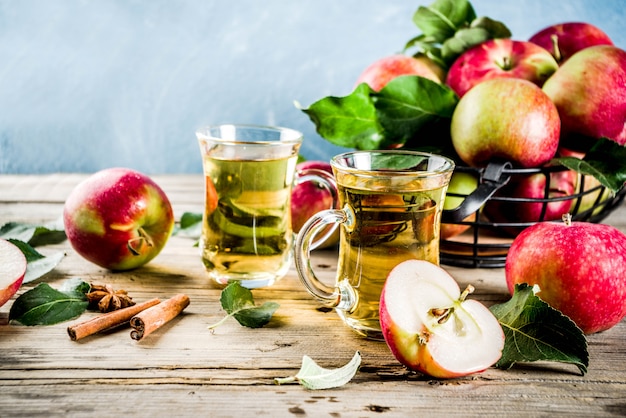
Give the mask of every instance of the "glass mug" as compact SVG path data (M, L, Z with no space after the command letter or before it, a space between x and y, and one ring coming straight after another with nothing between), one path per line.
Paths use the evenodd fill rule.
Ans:
M454 168L453 161L444 157L427 153L399 150L384 151L358 151L341 154L332 158L331 163L338 190L340 209L331 209L320 212L308 220L298 234L295 247L295 262L298 275L308 291L326 306L334 308L346 324L363 336L377 340L383 339L379 322L379 301L383 285L390 270L400 262L410 259L423 259L439 265L439 234L444 197ZM340 224L339 258L335 285L331 286L320 281L311 267L310 253L315 236L329 224Z
M336 205L337 198L332 175L322 170L312 169L296 173L298 154L303 138L302 134L296 130L280 127L226 124L205 127L196 132L202 157L205 180L205 205L200 243L202 261L210 277L222 286L233 280L248 288L268 286L285 276L291 265L292 260L294 236L291 225L291 193L293 185L308 181L314 181L329 190Z

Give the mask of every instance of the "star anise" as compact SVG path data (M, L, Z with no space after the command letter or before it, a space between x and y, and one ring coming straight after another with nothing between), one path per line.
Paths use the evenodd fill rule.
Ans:
M90 306L95 307L96 305L101 312L105 313L134 305L135 303L125 290L114 290L111 285L105 285L91 284L90 290L86 295Z

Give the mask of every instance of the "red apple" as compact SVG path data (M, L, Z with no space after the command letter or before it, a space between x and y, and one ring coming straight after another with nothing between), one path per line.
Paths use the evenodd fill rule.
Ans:
M547 175L543 173L513 176L508 184L493 197L505 197L520 200L498 200L493 198L486 203L484 210L487 217L493 222L522 223L530 223L544 221L560 220L564 214L568 213L572 207L574 200L571 196L575 193L577 180L577 173L571 170L549 172L550 182L546 196L546 187ZM515 236L521 229L510 228L504 228Z
M6 240L0 238L0 306L4 305L15 294L22 284L26 271L27 265L27 261L23 253L17 246Z
M291 222L294 233L298 233L306 221L315 214L324 210L331 208L333 200L331 195L325 187L312 181L308 181L297 184L293 187L291 197ZM297 164L297 172L305 172L309 170L320 170L333 175L332 169L329 163L325 161L310 160ZM332 234L315 248L327 248L336 245L339 241L339 227Z
M163 190L149 177L139 172L124 168L110 168L95 173L77 185L66 200L64 208L64 221L67 237L72 246L80 255L99 266L113 270L129 270L143 265L155 257L162 249L169 238L174 225L174 217L171 205Z
M565 142L569 136L581 135L597 139L603 137L611 139L621 145L626 145L626 51L614 46L600 45L586 48L574 54L547 80L543 87L544 91L556 105L562 122L562 135Z
M537 295L546 302L573 320L585 333L589 334L609 329L626 316L626 235L619 230L609 225L580 222L545 222L536 224L526 229L515 238L508 252L505 265L505 273L509 292L513 292L515 284L526 283L539 286L540 290Z
M505 339L503 331L498 321L485 305L475 300L466 300L467 295L474 289L470 286L462 294L456 281L442 268L432 263L421 260L409 260L396 265L389 274L382 291L379 308L381 328L386 342L396 359L410 369L439 378L449 378L462 376L482 371L496 363L501 357Z
M549 51L560 65L577 52L588 47L596 45L613 45L612 41L606 33L597 27L589 23L581 22L567 22L550 26L543 29L531 36L529 41L538 45Z
M422 55L415 57L399 54L381 58L370 65L361 73L357 79L356 85L363 83L367 83L373 90L378 91L382 89L387 83L398 76L407 75L415 75L424 77L441 84L444 77L444 70L426 56Z
M507 160L520 167L539 167L554 157L558 149L560 133L560 121L557 109L548 96L537 86L526 80L511 78L495 78L481 82L461 98L453 113L451 124L451 136L454 149L462 160L470 166L479 167L495 160Z
M519 41L508 39L491 39L469 49L459 56L453 63L447 72L446 84L456 92L461 97L474 86L486 80L497 78L518 78L527 80L540 86L557 70L558 64L548 51L531 42Z

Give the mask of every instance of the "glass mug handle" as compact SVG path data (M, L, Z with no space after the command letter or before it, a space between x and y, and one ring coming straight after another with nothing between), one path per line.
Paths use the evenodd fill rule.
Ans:
M357 299L354 291L346 279L337 283L336 287L329 286L318 279L311 265L310 251L314 248L313 244L319 241L313 241L322 230L330 225L334 225L333 229L342 224L349 228L355 223L352 211L347 207L341 210L331 209L322 211L314 215L304 224L297 237L295 245L295 266L300 279L308 291L312 295L327 307L351 311Z

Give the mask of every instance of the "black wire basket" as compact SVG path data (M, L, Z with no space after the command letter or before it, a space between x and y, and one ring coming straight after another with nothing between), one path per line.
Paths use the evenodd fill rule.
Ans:
M448 196L462 198L463 202L455 209L443 211L442 228L456 227L464 232L450 237L442 237L440 241L440 262L445 265L474 268L497 268L504 267L508 251L515 236L525 228L538 222L561 221L553 218L550 208L557 204L566 205L573 221L582 221L599 223L621 204L626 194L626 187L614 194L603 186L594 178L572 172L562 166L525 169L514 168L508 163L493 163L484 168L457 166L454 170L472 174L478 181L478 187L468 195L456 194L449 191ZM537 198L512 197L506 190L512 184L528 177L537 175L543 176L543 197ZM573 192L554 195L553 191L559 187L555 184L557 176L566 174L576 176ZM534 205L536 218L523 220L516 219L512 212L525 205Z

